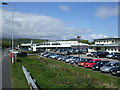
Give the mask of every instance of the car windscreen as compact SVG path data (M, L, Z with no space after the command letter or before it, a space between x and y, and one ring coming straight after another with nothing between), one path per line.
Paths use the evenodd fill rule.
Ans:
M114 65L112 63L108 63L104 66L112 67Z
M89 63L93 63L96 62L92 60L90 61L89 62Z

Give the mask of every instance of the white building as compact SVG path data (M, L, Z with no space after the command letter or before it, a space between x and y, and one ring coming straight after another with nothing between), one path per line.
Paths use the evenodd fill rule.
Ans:
M106 51L110 53L113 52L120 52L120 38L104 38L102 39L97 39L93 40L95 41L95 44L94 45L90 45L90 46L93 52L94 51Z
M38 49L48 49L61 48L87 48L88 46L89 45L84 43L80 43L77 41L53 41L49 42L45 42L37 44L33 44L31 47L33 50L34 51Z

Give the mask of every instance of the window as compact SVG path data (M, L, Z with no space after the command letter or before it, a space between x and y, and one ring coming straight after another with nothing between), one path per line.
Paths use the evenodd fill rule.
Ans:
M113 43L115 42L113 41L112 41Z
M116 49L115 50L116 52Z

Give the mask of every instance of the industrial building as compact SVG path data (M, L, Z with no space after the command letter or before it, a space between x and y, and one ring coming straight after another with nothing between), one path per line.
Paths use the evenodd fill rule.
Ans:
M120 38L104 38L102 39L95 39L94 42L95 40L95 44L94 45L90 45L89 48L91 48L92 51L105 51L110 53L113 52L120 52Z

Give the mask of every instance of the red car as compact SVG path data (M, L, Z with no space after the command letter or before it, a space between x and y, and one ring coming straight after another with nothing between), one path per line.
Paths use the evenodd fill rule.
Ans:
M84 67L87 68L92 68L92 65L96 64L98 62L102 60L100 59L92 59L92 60L86 63L85 63Z

